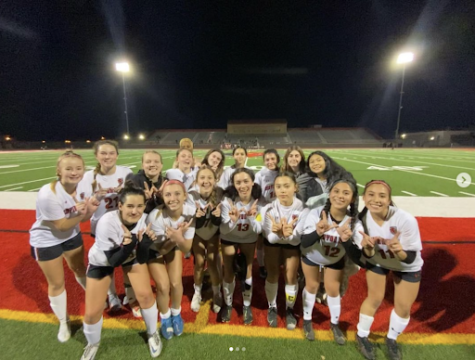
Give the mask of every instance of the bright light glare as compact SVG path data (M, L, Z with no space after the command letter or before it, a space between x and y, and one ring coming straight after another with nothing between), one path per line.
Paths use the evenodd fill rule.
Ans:
M434 140L436 138L433 136L429 138L431 139L429 140Z
M128 140L129 139L129 135L127 134L126 133L123 137L124 140Z
M401 137L403 139L407 138L406 137L406 134L402 134Z
M145 138L146 137L142 134L140 134L139 137L140 140L144 140Z
M122 72L129 72L130 68L129 69L129 64L127 62L123 62L121 63L117 63L115 64L116 68L117 71Z
M414 54L410 52L405 52L407 53L403 53L399 54L397 61L398 64L403 64L412 62L414 58Z

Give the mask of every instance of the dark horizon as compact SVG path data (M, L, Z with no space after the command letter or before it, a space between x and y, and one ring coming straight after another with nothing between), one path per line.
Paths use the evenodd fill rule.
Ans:
M21 0L3 6L0 19L2 67L0 80L2 117L0 134L10 135L19 140L47 140L115 138L126 132L121 75L114 70L114 62L126 57L133 68L133 74L126 79L130 133L159 129L225 129L227 121L233 119L286 119L290 128L302 128L317 124L327 127L366 127L385 139L393 136L396 126L402 69L392 66L399 51L415 51L415 61L406 67L400 133L413 131L468 128L475 126L475 4L467 0L452 3L447 0L402 2L394 1L338 1L300 6L294 2L201 3L110 1L94 2L82 0L64 4Z

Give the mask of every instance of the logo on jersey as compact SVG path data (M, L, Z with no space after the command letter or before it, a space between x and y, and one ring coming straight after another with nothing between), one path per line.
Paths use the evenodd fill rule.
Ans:
M391 226L389 229L391 234L395 235L397 232L397 227L395 226Z
M119 186L123 186L122 185L124 181L123 178L119 178L118 181Z
M83 192L79 194L81 195L80 196L81 200L84 200L85 198L85 193Z

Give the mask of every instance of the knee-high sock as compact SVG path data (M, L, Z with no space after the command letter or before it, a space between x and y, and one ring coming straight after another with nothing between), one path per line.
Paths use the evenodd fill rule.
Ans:
M357 325L357 331L358 329L357 335L360 337L368 337L370 333L370 329L375 318L364 314L359 313L359 322Z
M303 313L304 320L311 320L312 316L313 310L315 303L316 294L309 293L304 287L302 294L303 296L303 309L304 315Z
M397 340L397 337L404 331L408 324L410 320L410 318L405 319L400 317L396 314L395 310L393 309L391 313L390 320L389 328L387 337L390 339Z
M95 345L99 343L101 339L101 333L103 321L103 317L101 317L101 319L95 324L89 324L83 323L83 332L87 340L89 345Z
M223 281L224 299L225 302L227 306L232 306L233 296L234 291L235 287L235 281L234 279L232 283L227 283Z
M286 307L289 308L293 309L297 297L298 289L298 285L287 285L285 286L286 302Z
M156 303L155 301L151 308L145 309L141 309L141 314L143 318L146 325L148 335L153 335L157 330L158 313L158 309Z
M60 295L54 297L50 296L49 295L50 305L54 313L60 322L60 323L64 323L67 322L68 318L67 311L67 294L65 289Z
M246 279L244 283L243 300L243 305L245 306L249 306L251 305L252 295L252 277L247 279Z
M270 283L270 282L266 280L265 285L265 291L269 307L269 308L274 307L276 307L276 301L278 289L278 283Z
M341 299L339 295L336 297L332 297L327 295L327 302L329 309L331 317L331 323L336 325L339 323L339 319L341 311Z

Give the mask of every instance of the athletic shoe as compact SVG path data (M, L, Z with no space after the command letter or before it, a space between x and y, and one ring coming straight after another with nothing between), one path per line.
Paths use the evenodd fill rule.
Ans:
M198 312L200 309L200 304L202 300L202 298L201 294L195 292L192 298L191 305L191 310L194 312Z
M179 314L175 316L173 315L172 314L171 319L173 330L173 332L175 336L179 336L182 335L184 327L184 322L181 316L181 314Z
M340 345L344 345L346 343L346 339L338 324L336 324L330 323L330 325L333 335L335 342Z
M121 302L117 294L109 294L108 297L110 311L117 311L121 310L122 307Z
M170 316L169 318L165 319L161 319L161 333L163 337L167 340L170 340L173 336L174 332L172 324L172 320Z
M260 266L262 267L259 267L259 274L262 279L266 279L267 276L267 272L264 266Z
M163 345L159 336L158 332L156 332L148 338L148 342L150 353L152 358L155 358L159 356L162 350Z
M286 310L286 326L287 330L293 330L295 329L297 324L297 320L294 315L293 310L293 309L288 307Z
M388 350L389 358L392 360L402 360L402 353L401 353L398 345L396 340L390 339L386 337L386 345Z
M137 318L142 319L141 310L139 306L136 306L132 308L132 312L134 317Z
M215 313L219 313L222 307L223 301L223 299L221 294L220 292L214 295L213 296L213 312Z
M249 325L251 324L253 320L253 316L251 307L249 306L243 306L243 315L244 323L245 325Z
M221 309L220 314L221 322L228 322L231 320L232 310L232 306L229 306L225 304Z
M99 347L99 343L94 345L88 344L84 349L83 356L82 354L81 360L94 360L94 359Z
M63 343L69 340L71 336L71 331L69 317L66 322L64 322L60 323L59 330L57 336L58 340Z
M366 359L370 360L374 360L376 359L374 351L373 346L369 340L368 337L359 337L358 335L356 336L357 340L358 348L361 353Z
M311 320L304 320L303 324L303 328L306 339L310 341L314 341L315 339L315 334L313 329L312 322Z
M270 307L268 310L267 320L270 327L277 327L277 319L278 321L277 308L275 307Z

